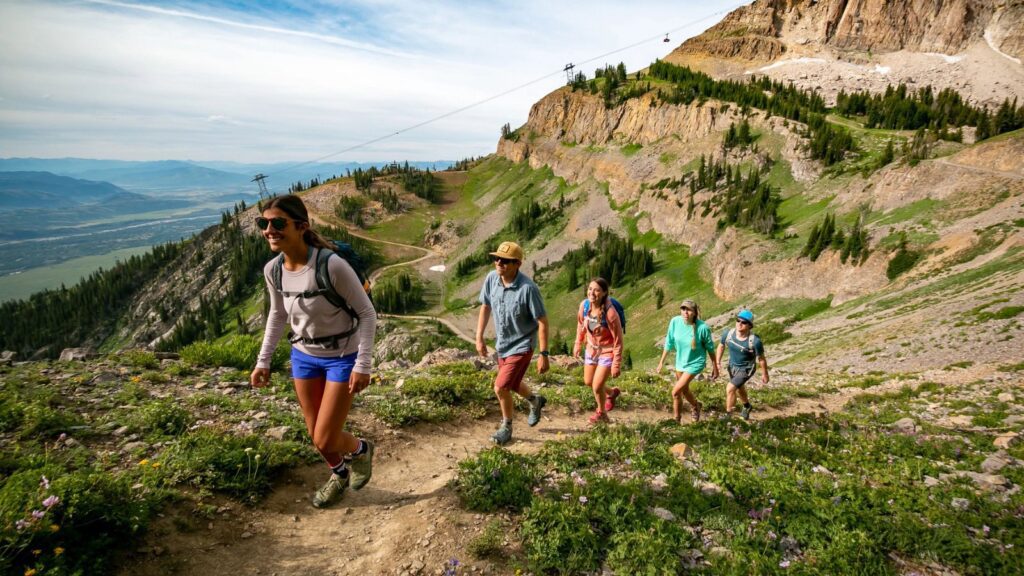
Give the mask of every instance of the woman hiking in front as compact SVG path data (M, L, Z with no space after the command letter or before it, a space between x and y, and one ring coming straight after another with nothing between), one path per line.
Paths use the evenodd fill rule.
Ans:
M339 500L348 486L359 491L371 478L374 447L370 441L356 437L344 429L354 396L369 385L377 315L363 285L350 265L333 251L333 245L311 229L307 208L297 195L274 197L266 202L256 224L272 250L281 254L266 264L264 270L270 301L263 344L250 382L256 388L269 383L271 358L287 322L290 328L292 375L296 392L312 442L330 468L330 479L312 496L313 507L324 507ZM329 280L335 291L347 302L350 312L333 304L323 294L317 294L316 265L321 250L333 252L326 260ZM280 279L275 288L275 267Z
M684 398L691 406L691 413L694 423L700 420L702 407L688 387L690 383L706 367L706 358L710 358L712 363L712 380L717 379L719 372L719 366L715 354L715 347L710 328L700 319L698 305L692 300L684 300L680 307L680 315L671 320L668 328L663 352L657 368L657 373L661 373L668 351L676 350L674 367L676 380L672 390L673 406L673 419L682 424L682 402Z
M592 388L596 404L596 411L589 419L590 424L609 423L607 412L614 408L619 389L613 388L606 392L605 384L609 377L616 378L620 375L623 350L623 333L622 322L617 310L610 304L609 287L607 281L602 278L595 278L588 284L587 299L580 303L577 318L577 332L573 352L573 357L580 358L581 347L585 348L584 357L584 383Z

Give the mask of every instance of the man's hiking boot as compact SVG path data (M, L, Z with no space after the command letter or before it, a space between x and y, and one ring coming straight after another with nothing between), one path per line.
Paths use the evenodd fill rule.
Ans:
M527 421L528 426L532 427L537 425L540 421L543 407L546 405L546 399L544 396L537 394L533 394L533 401L529 401L530 409Z
M605 412L609 412L615 408L617 398L621 392L618 387L612 387L608 392L606 398L605 407Z
M512 437L512 427L510 423L502 423L498 430L491 436L492 441L498 446L502 446L508 443Z
M344 478L332 472L331 476L325 484L315 492L312 501L312 505L317 508L325 508L335 503L340 500L349 484L349 477Z
M590 425L606 424L610 424L609 418L606 412L598 410L589 418Z
M732 416L732 412L725 412L718 416L719 420L727 421L731 420Z
M741 415L744 420L749 420L751 409L751 407L744 406L741 410Z
M698 402L691 410L691 414L692 418L695 423L700 421L702 412L702 403Z
M372 462L375 448L373 443L368 440L364 440L366 447L366 451L362 454L352 458L349 465L351 486L353 490L359 490L367 484L372 476Z

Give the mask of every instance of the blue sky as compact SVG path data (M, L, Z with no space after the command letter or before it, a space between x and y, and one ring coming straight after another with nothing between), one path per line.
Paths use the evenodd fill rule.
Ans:
M383 0L287 2L140 2L116 0L42 1L4 0L0 3L0 157L76 157L136 160L183 159L253 162L314 160L409 127L553 73L536 84L431 124L329 159L343 161L457 159L494 152L501 124L521 125L532 103L563 84L562 65L582 61L673 30L671 44L656 39L581 67L589 75L605 61L637 70L713 24L741 2L684 0L670 1L512 2L404 2Z

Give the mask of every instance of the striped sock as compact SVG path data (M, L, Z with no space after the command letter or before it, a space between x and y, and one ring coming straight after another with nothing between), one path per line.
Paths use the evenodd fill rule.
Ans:
M349 475L349 471L347 467L347 463L344 459L340 464L331 467L332 472L342 478L347 478Z

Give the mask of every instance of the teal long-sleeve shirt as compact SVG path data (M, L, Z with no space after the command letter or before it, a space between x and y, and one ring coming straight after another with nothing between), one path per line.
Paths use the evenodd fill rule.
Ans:
M696 331L692 325L688 325L681 316L676 316L670 321L665 342L665 350L675 350L675 371L697 375L705 369L708 354L714 354L714 343L710 327L700 319L696 320ZM696 345L691 347L695 331L696 333Z

